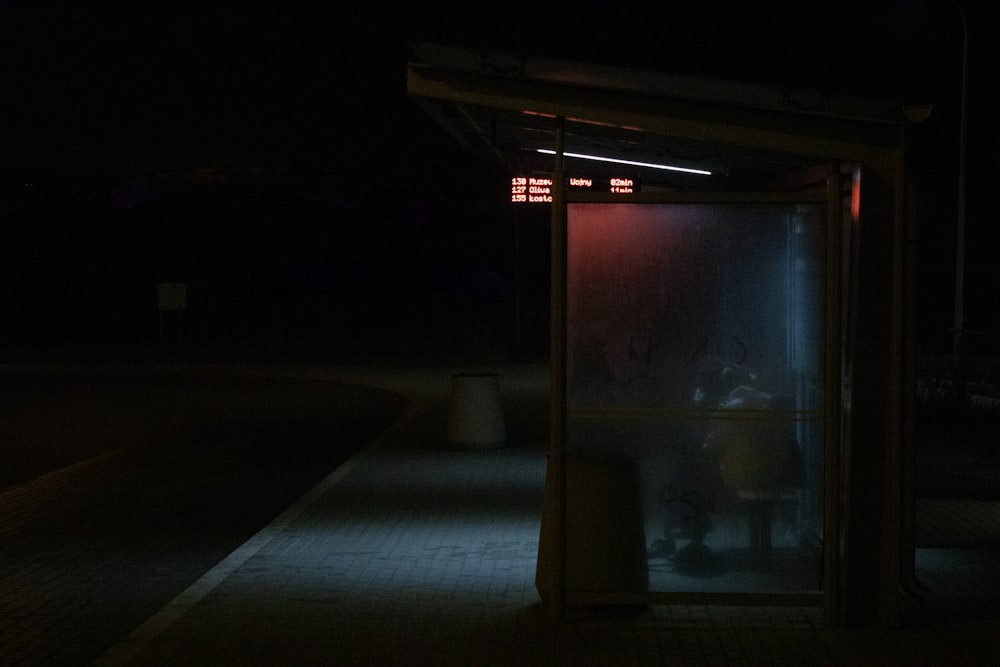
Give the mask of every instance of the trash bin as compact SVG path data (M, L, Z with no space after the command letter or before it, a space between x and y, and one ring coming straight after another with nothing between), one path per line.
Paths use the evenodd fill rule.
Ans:
M649 580L638 466L632 458L606 458L569 460L567 467L567 520L566 553L567 587L571 591L631 593L648 591Z
M457 448L482 450L501 448L506 442L505 425L500 390L499 375L495 373L461 373L452 375L447 431L447 442Z
M640 477L637 462L629 457L572 457L566 462L565 583L567 591L573 593L643 593L649 591L649 581L646 540L640 491ZM558 474L549 465L540 536L540 547L536 573L536 586L543 600L547 601L557 594L557 574L554 569L559 527L555 523L557 515L551 504L558 502L552 493L555 482L549 476Z

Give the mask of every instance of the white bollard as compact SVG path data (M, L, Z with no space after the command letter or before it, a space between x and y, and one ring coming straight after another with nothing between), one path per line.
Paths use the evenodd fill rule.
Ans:
M506 439L505 425L500 391L499 375L495 373L460 373L452 376L447 432L447 442L451 445L465 449L494 449L504 446Z

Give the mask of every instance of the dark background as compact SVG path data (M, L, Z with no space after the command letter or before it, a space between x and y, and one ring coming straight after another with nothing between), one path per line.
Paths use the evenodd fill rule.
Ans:
M366 4L231 2L73 3L1 1L2 87L0 98L0 211L4 321L0 351L29 359L63 350L103 353L178 347L213 355L265 350L354 358L421 351L432 358L481 353L545 354L547 342L547 211L510 208L504 195L505 176L471 160L405 96L406 41L425 40L823 91L850 92L935 106L929 120L909 127L909 172L913 183L919 347L931 351L949 350L953 315L964 31L958 4L944 0L826 3L769 2L490 4L427 3L399 8ZM998 238L990 209L994 177L989 168L996 137L986 105L995 76L992 9L968 6L966 326L987 349L1000 329L994 258ZM183 316L157 311L156 284L186 282L189 302Z

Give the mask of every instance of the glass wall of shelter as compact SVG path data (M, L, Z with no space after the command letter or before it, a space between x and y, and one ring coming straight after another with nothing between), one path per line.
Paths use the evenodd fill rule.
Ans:
M806 199L793 201L570 201L566 207L565 446L565 583L569 594L680 594L759 595L821 592L823 568L823 503L825 408L825 303L827 205Z

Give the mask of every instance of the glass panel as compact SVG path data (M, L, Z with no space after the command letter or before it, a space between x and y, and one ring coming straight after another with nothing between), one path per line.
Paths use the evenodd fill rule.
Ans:
M664 591L757 593L819 590L821 573L823 425L823 286L825 209L821 205L576 203L568 205L567 338L567 584L570 591Z

